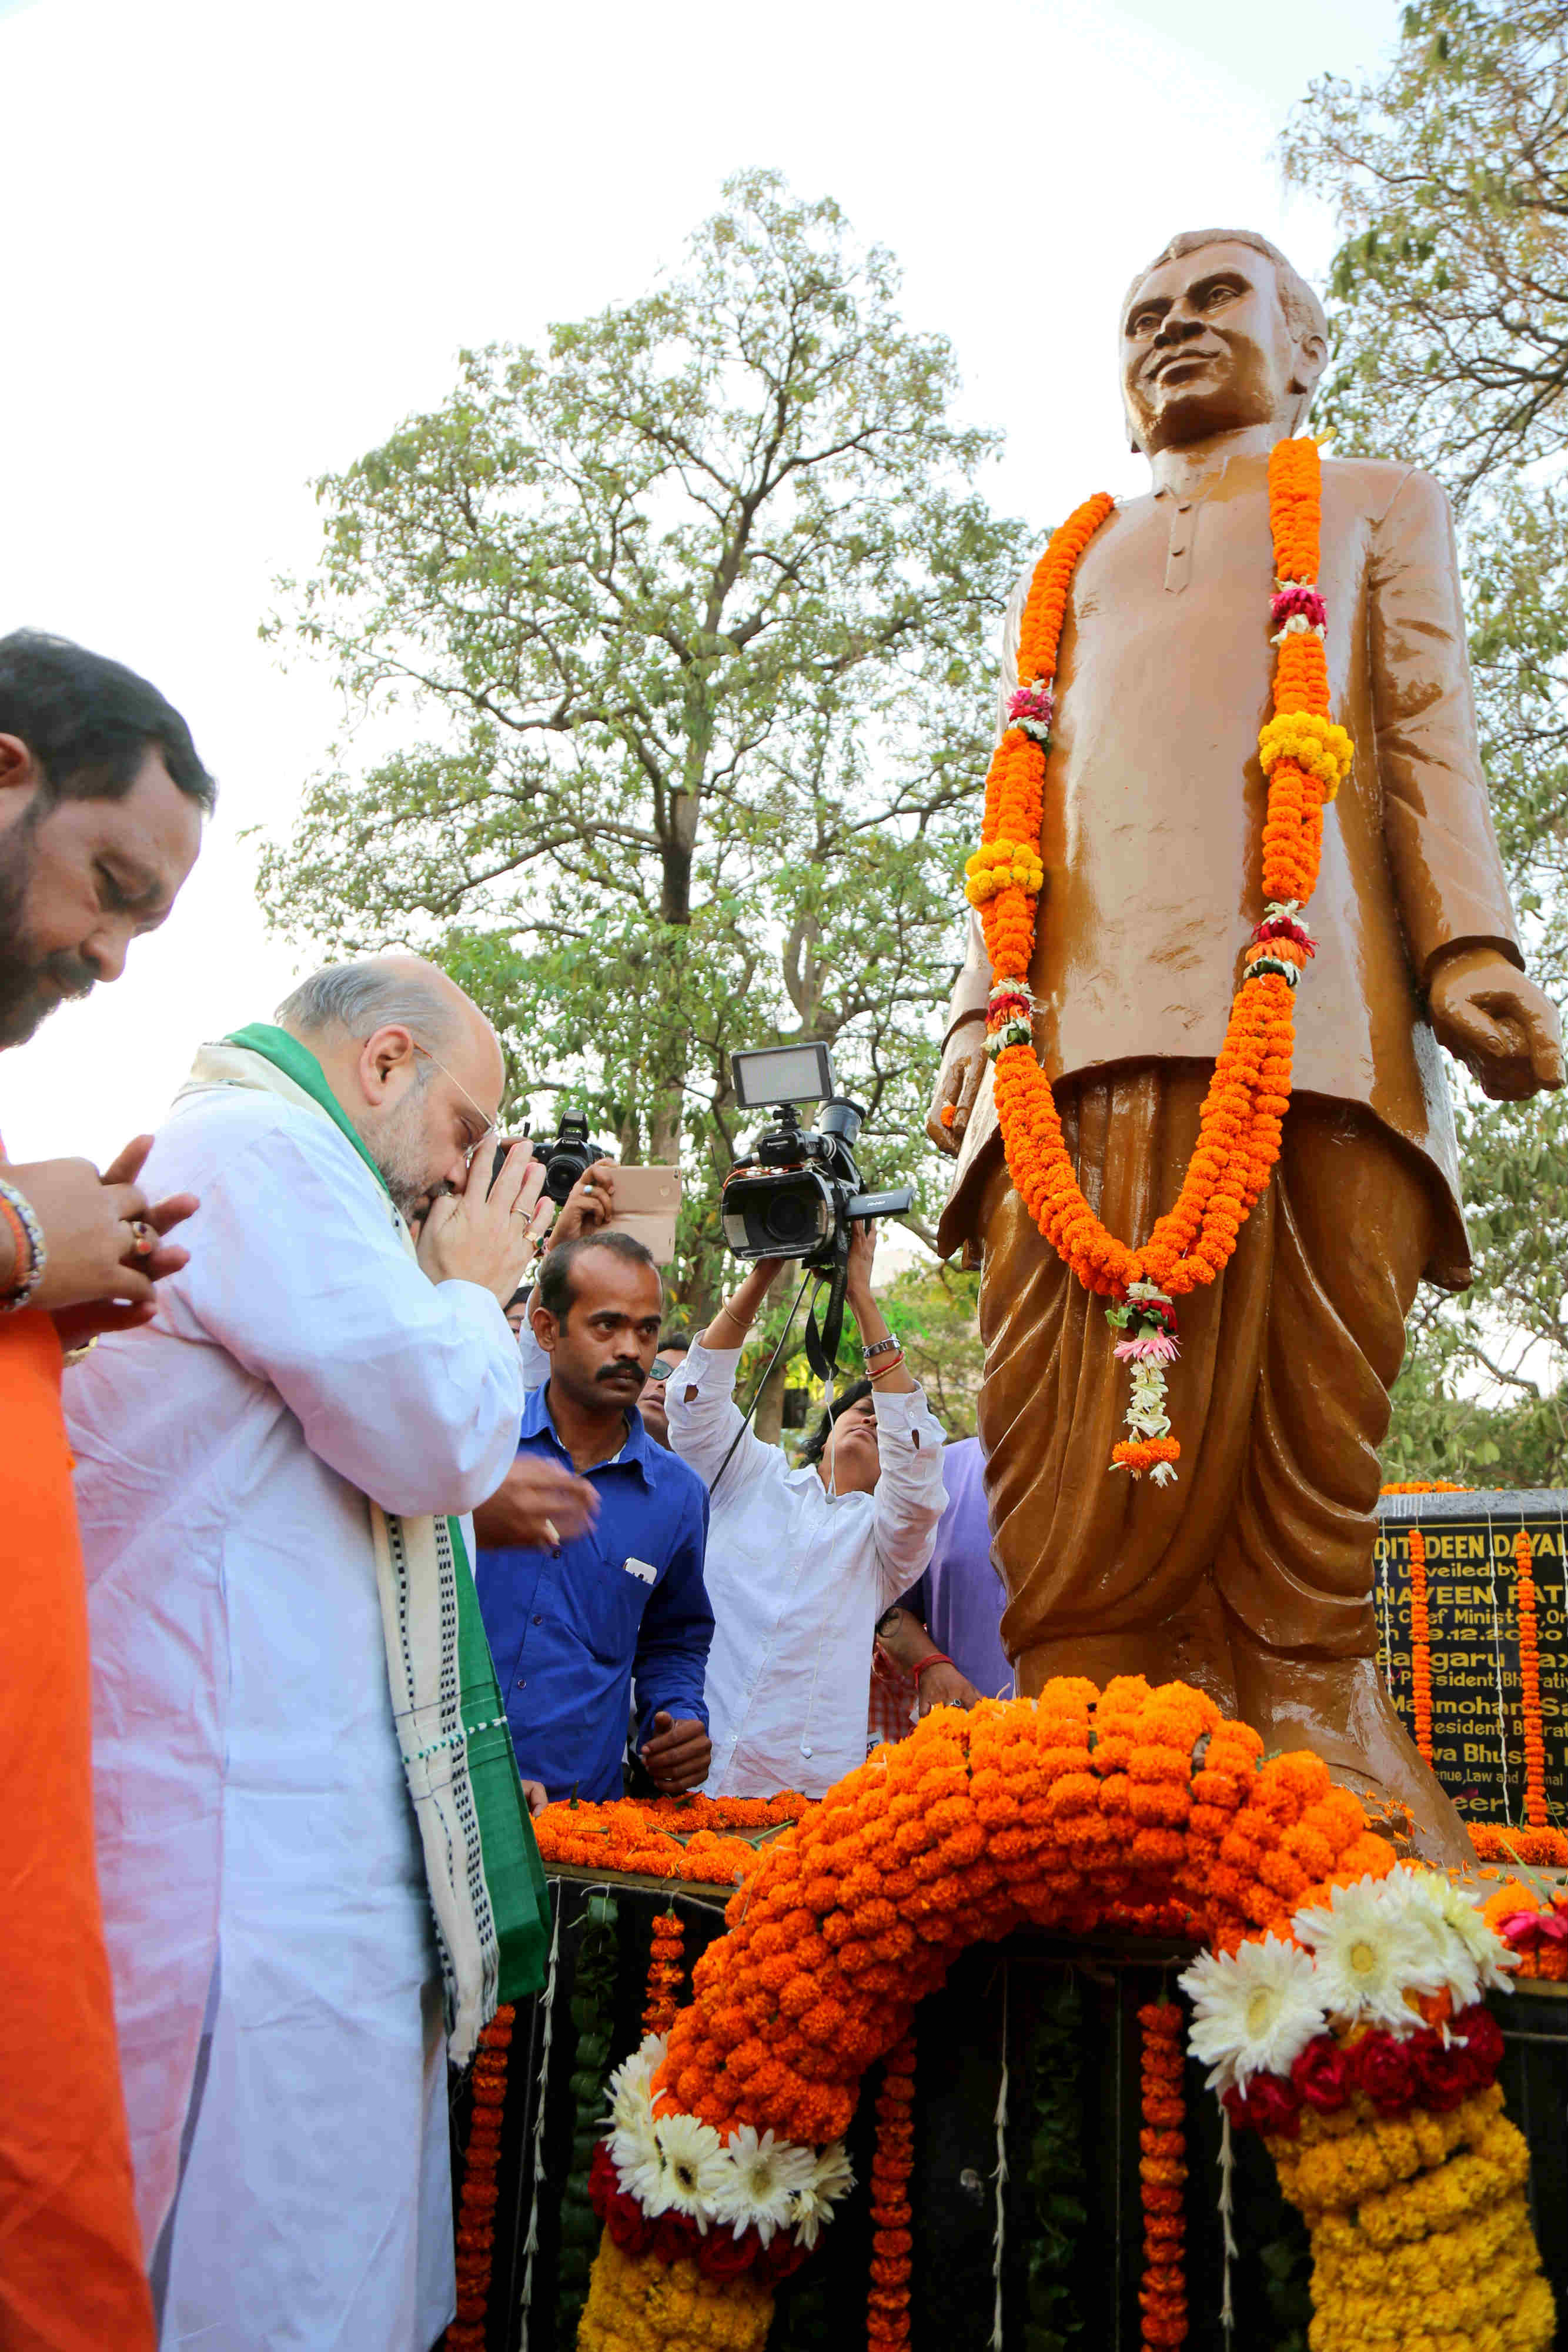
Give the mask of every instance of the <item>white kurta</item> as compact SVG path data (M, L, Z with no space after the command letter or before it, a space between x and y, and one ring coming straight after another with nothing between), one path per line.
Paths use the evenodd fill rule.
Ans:
M873 1392L882 1471L874 1492L830 1496L815 1466L791 1470L782 1450L747 1432L717 1477L743 1417L732 1395L741 1351L709 1349L697 1343L667 1386L666 1405L673 1447L713 1489L704 1576L716 1622L705 1688L714 1754L705 1790L711 1796L765 1796L789 1788L817 1798L865 1759L869 1688L876 1621L919 1577L929 1560L946 1501L942 1473L944 1433L918 1385L907 1393Z
M366 1494L396 1514L466 1513L497 1487L513 1458L522 1402L517 1351L496 1298L465 1282L432 1285L401 1246L389 1202L349 1141L326 1121L266 1093L234 1090L180 1102L159 1136L142 1180L154 1198L186 1189L200 1195L187 1270L160 1286L159 1320L146 1331L104 1341L65 1383L91 1611L99 1864L142 2227L150 2258L166 2227L163 2352L426 2352L455 2310L446 2085L439 1981L421 1852L393 1728Z

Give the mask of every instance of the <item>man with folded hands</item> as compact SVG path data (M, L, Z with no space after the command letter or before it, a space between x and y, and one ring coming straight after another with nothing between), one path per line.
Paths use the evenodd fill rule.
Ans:
M532 1214L542 1171L517 1148L490 1181L505 1065L489 1023L442 972L413 957L386 957L316 974L264 1023L204 1048L152 1150L149 1181L201 1195L200 1250L160 1286L157 1320L133 1342L110 1338L74 1375L69 1416L90 1595L99 1847L140 2208L165 2349L428 2352L455 2309L446 2063L465 2063L493 2007L541 1983L546 1909L540 1872L470 1579L465 1513L494 1490L513 1451L523 1395L516 1344L502 1312L533 1252ZM570 1508L571 1480L555 1470L535 1486L537 1517Z

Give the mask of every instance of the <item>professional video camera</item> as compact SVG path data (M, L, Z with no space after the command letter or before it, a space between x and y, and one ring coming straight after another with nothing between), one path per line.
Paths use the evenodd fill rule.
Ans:
M544 1193L559 1206L564 1204L576 1181L598 1160L613 1158L612 1151L591 1141L587 1118L578 1114L562 1114L556 1137L546 1139L530 1139L526 1127L523 1139L530 1140L532 1158L545 1166ZM504 1143L497 1148L490 1181L494 1184L510 1148Z
M720 1206L725 1242L741 1258L792 1257L831 1279L821 1336L809 1320L805 1346L814 1370L828 1378L841 1324L850 1239L857 1220L904 1214L913 1204L910 1186L865 1192L852 1151L865 1115L861 1106L837 1095L829 1046L814 1043L732 1054L731 1071L737 1098L743 1108L771 1108L776 1123L758 1135L750 1152L736 1161L724 1182ZM817 1129L802 1129L797 1106L821 1100L825 1102Z

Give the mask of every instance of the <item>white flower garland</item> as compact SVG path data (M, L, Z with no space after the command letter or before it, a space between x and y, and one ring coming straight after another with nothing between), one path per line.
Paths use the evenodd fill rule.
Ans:
M852 2188L853 2175L841 2140L818 2151L742 2125L722 2138L716 2128L687 2114L653 2115L652 2081L665 2054L665 2037L651 2034L610 2077L609 2152L620 2186L650 2219L673 2210L694 2221L702 2235L713 2225L729 2227L737 2240L753 2227L765 2247L778 2231L790 2231L798 2246L811 2248L835 2204Z
M1512 1990L1507 1973L1517 1958L1480 1916L1481 1896L1456 1885L1445 1874L1399 1865L1386 1876L1333 1887L1327 1906L1299 1910L1291 1922L1293 1944L1272 1934L1243 1944L1233 1956L1203 1955L1178 1979L1195 2009L1188 2043L1193 2055L1210 2066L1209 2088L1242 2090L1254 2074L1287 2074L1295 2058L1334 2020L1379 2026L1402 2039L1423 2028L1424 2020L1406 1996L1448 1991L1457 2011L1470 2006L1486 1989Z

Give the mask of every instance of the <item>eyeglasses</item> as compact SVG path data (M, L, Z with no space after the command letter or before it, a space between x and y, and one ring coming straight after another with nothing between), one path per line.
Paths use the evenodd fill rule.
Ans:
M679 1360L673 1360L661 1355L655 1358L647 1376L652 1382L665 1383L678 1369Z
M434 1054L415 1041L411 1040L414 1053L430 1060L449 1080L479 1118L482 1124L482 1132L476 1140L465 1148L464 1154L465 1164L471 1166L474 1158L497 1126L499 1114L488 1114Z

